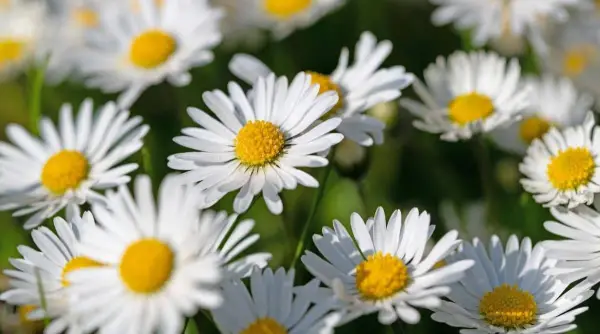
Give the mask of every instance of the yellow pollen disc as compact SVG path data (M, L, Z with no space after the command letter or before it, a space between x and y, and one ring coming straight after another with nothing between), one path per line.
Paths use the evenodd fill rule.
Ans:
M283 132L276 126L268 121L259 120L257 121L249 121L239 132L236 137L234 142L235 148L235 154L242 164L249 167L259 167L275 161L283 152L285 144L285 140Z
M158 30L149 30L135 37L132 43L129 54L130 60L136 66L146 69L151 69L159 66L165 63L173 54L176 51L177 43L173 36L165 32Z
M320 88L319 89L319 95L329 91L335 91L338 97L338 101L334 107L321 118L325 119L335 115L337 111L341 109L344 106L343 93L341 89L337 84L333 82L329 76L314 72L308 71L307 74L311 75L311 84L318 84Z
M563 73L567 76L571 77L575 77L579 75L585 71L589 66L597 54L597 50L595 46L586 44L575 46L565 52L563 59Z
M17 309L19 316L20 323L25 325L38 323L40 321L33 321L29 319L28 318L28 314L37 309L38 309L38 306L34 305L21 305L17 307Z
M450 102L449 107L449 118L455 123L462 126L475 121L483 120L493 114L494 106L490 98L484 95L476 93L470 93L468 94L460 95Z
M279 17L284 19L299 13L309 8L311 4L312 0L264 0L264 7L266 12L274 16Z
M76 22L81 26L87 28L93 28L99 26L99 20L98 16L96 12L90 9L86 8L81 8L81 9L74 11L73 15Z
M595 167L594 157L587 148L570 148L559 152L558 156L553 157L547 167L547 175L550 181L555 188L563 191L570 190L575 190L580 186L588 184L594 175Z
M433 268L435 269L439 269L442 268L447 265L447 262L445 260L441 260L435 263Z
M287 334L288 332L286 328L279 323L273 319L269 318L262 318L257 320L245 329L239 333L242 334Z
M522 141L530 145L533 140L541 138L545 134L546 134L551 127L551 123L546 120L542 118L537 116L533 116L525 119L520 123L519 130L519 134Z
M175 265L175 255L168 245L156 239L142 239L131 244L125 251L122 257L119 269L121 278L125 284L131 291L142 294L151 294L160 290L170 278Z
M364 300L376 301L388 298L405 289L408 284L410 279L407 267L402 260L389 254L384 255L381 251L370 256L356 267L356 287Z
M89 169L89 164L86 158L78 151L63 150L50 157L42 169L41 180L42 185L54 194L61 195L68 191L76 188L88 177Z
M16 61L22 58L24 54L25 42L13 39L0 39L0 68L1 68L8 63Z
M485 321L489 324L498 327L502 327L506 329L518 329L535 323L537 312L537 306L534 298L532 294L528 292L520 290L517 285L511 286L507 284L503 284L486 293L480 301L479 311Z
M103 266L103 264L84 256L78 256L71 259L64 267L61 276L61 282L64 288L70 285L70 283L66 277L70 272L80 269L88 268L99 267Z

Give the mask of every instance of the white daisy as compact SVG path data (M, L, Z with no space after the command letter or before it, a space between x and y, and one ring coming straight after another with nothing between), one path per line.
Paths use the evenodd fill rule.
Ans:
M499 129L492 133L492 138L497 145L505 150L519 154L524 154L534 139L540 139L552 126L561 129L582 124L586 115L593 103L593 98L587 94L580 94L569 79L545 75L539 78L533 77L527 77L524 83L530 87L531 94L530 98L531 104L523 113L523 119L506 128Z
M340 319L340 313L330 313L333 303L319 294L320 290L318 281L314 280L303 286L294 286L294 279L295 273L293 269L286 273L284 269L280 267L274 274L271 269L267 269L263 272L256 270L252 273L249 291L239 279L228 283L223 286L224 304L212 312L215 321L222 334L255 333L261 333L320 334L333 333L333 328Z
M176 86L185 86L191 82L190 68L210 63L214 57L211 49L220 42L219 21L223 12L210 6L206 0L170 0L161 5L152 0L139 0L140 10L123 10L121 6L105 8L100 14L100 27L88 34L86 45L76 56L79 60L79 70L88 78L85 82L87 86L101 89L105 93L122 92L118 103L120 107L127 108L136 101L140 94L149 86L157 84L165 80Z
M442 25L453 22L458 29L473 29L472 40L475 46L481 46L490 40L500 38L505 35L526 36L534 43L539 42L541 32L549 20L565 21L568 17L568 8L577 4L582 0L548 0L542 1L532 0L429 0L440 7L434 11L432 18L433 24Z
M269 40L268 39L261 26L257 25L252 16L248 14L247 8L248 4L247 1L233 0L211 0L214 6L221 8L225 11L225 15L221 22L221 31L223 35L223 46L228 49L233 50L241 46L253 49L257 49Z
M298 183L308 187L319 187L318 181L310 175L296 167L321 167L328 164L328 160L316 154L340 142L344 136L331 133L340 123L340 118L331 118L312 128L314 122L333 108L338 100L336 92L319 94L319 85L311 85L311 77L300 72L289 86L286 77L276 79L274 75L259 79L247 98L240 86L233 82L228 84L229 96L218 90L203 93L203 99L209 109L217 116L218 121L200 109L188 108L189 115L202 128L187 128L182 131L184 136L174 138L178 144L199 151L169 156L169 165L172 169L187 171L181 177L186 183L198 183L199 188L207 192L206 202L208 206L214 204L227 193L241 188L234 201L234 210L239 213L247 211L254 197L261 192L269 210L275 214L281 214L284 205L278 194L283 189L295 189Z
M337 130L347 138L365 146L383 143L383 131L386 125L377 119L363 114L366 110L380 103L394 100L400 96L402 90L412 83L414 76L405 72L404 66L396 66L389 68L379 68L392 51L392 43L388 41L377 42L375 36L369 32L364 32L356 46L354 64L348 66L349 52L345 47L342 51L337 69L330 75L324 75L310 71L313 83L320 85L320 92L335 91L340 99L331 113L343 119ZM251 84L255 83L258 78L270 74L271 70L259 60L245 53L234 56L229 66L233 74Z
M524 189L533 194L534 199L546 207L565 205L572 209L581 204L591 204L594 198L594 194L600 192L600 132L595 124L594 115L589 111L582 125L567 128L562 131L553 128L540 139L536 139L527 150L527 155L519 166L519 170L526 177L520 180Z
M13 124L7 126L6 133L12 144L0 142L0 210L16 209L14 216L31 215L23 225L28 229L38 226L45 219L53 216L66 206L80 205L84 203L103 201L103 196L96 191L130 182L130 178L127 174L139 168L136 163L118 164L141 148L143 138L150 128L141 124L142 118L138 116L130 118L129 111L119 111L113 103L105 104L94 116L92 100L88 99L81 104L78 115L74 118L71 105L64 104L60 110L58 130L48 118L42 118L39 124L41 140L34 137L19 125Z
M158 332L168 334L181 333L186 317L192 316L201 308L214 308L220 306L222 298L219 288L223 274L220 256L213 249L215 231L213 225L197 227L199 216L199 205L202 194L195 188L182 185L176 177L167 177L161 184L157 203L153 199L151 182L148 176L138 176L133 197L124 185L117 191L107 195L107 206L93 205L93 211L98 224L83 235L79 248L81 254L106 265L102 267L80 269L70 273L66 278L73 283L70 291L77 299L77 307L72 311L81 319L84 332L98 329L99 333L151 333Z
M491 237L494 233L503 235L507 232L497 226L492 226L488 223L486 205L485 201L476 201L467 203L458 210L455 203L449 200L445 200L440 206L439 212L444 224L445 230L457 230L460 237L467 239L478 237L484 239Z
M403 222L400 210L394 212L387 223L383 208L378 208L374 218L369 219L366 224L356 212L351 217L352 237L339 221L334 221L333 230L327 227L323 228L323 235L315 235L313 239L317 248L324 259L309 251L301 258L304 264L311 273L334 291L339 300L339 307L348 312L345 321L370 313L379 312L379 322L386 324L393 323L398 318L407 323L414 324L420 321L420 314L414 307L434 308L440 305L440 298L450 292L448 285L460 279L466 270L473 265L473 260L466 260L443 266L435 266L460 244L455 230L444 235L428 254L425 254L426 245L435 227L430 225L430 216L425 212L420 213L417 209L412 209Z
M441 139L449 141L469 139L475 134L488 132L498 127L507 125L513 122L518 118L521 111L529 105L529 91L520 86L520 66L516 59L509 60L507 68L507 60L493 52L487 53L482 51L467 53L459 51L448 57L447 61L442 57L438 57L436 63L429 65L424 74L425 85L417 79L413 86L416 92L423 101L422 103L409 99L401 99L400 104L420 119L414 122L415 127L428 132L441 134Z
M70 282L67 278L68 273L81 268L102 266L102 264L80 254L76 248L78 240L96 224L90 212L86 212L82 218L75 214L69 214L69 222L58 217L53 220L58 236L45 226L32 231L32 239L40 251L35 250L27 246L19 246L18 249L23 259L10 259L11 264L16 268L3 271L10 279L9 284L12 288L0 295L0 299L14 305L24 306L26 311L25 318L40 320L46 318L56 319L46 328L46 333L61 333L65 330L69 333L79 333L80 329L77 318L70 316L69 311L70 297L68 293Z
M593 295L588 282L569 288L569 282L561 282L547 272L555 265L556 261L547 258L540 243L533 247L530 238L524 238L520 245L517 237L513 235L508 240L505 251L498 236L492 236L488 252L478 239L474 239L472 244L464 242L459 252L450 256L446 262L452 263L456 261L473 260L475 264L458 283L452 285L452 289L447 298L451 301L444 301L431 317L435 320L461 329L461 333L494 334L510 333L514 334L561 333L570 331L577 327L573 322L576 315L587 311L587 307L577 307Z

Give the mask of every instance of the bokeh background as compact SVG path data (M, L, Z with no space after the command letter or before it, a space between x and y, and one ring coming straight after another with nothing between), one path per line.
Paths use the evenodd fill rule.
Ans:
M355 211L364 216L373 215L377 207L382 206L389 215L395 209L408 210L413 207L428 211L437 227L434 237L439 237L450 227L457 227L446 208L451 207L459 217L464 217L461 227L464 238L476 236L486 238L491 234L528 236L537 241L551 237L543 228L542 223L552 217L523 191L518 182L520 177L517 167L521 157L508 155L493 148L491 144L478 142L444 143L435 136L413 129L411 115L394 102L378 106L368 112L388 123L385 144L365 150L348 143L337 149L335 169L325 186L325 196L312 223L312 233L316 233L336 219L348 226L350 214ZM204 107L200 94L206 90L225 89L227 82L234 79L226 67L235 52L255 54L279 74L293 75L303 69L329 74L336 66L341 48L346 46L352 49L363 31L370 30L380 39L390 39L394 45L393 54L386 60L386 66L401 64L420 77L426 66L438 56L446 56L464 46L459 35L449 27L435 27L429 22L433 7L425 0L349 0L347 5L308 28L296 32L281 42L269 42L259 47L226 45L218 48L214 63L193 70L193 83L183 88L174 88L164 84L150 88L133 107L131 112L143 116L152 129L146 140L146 150L133 158L144 166L137 172L150 174L156 183L169 172L166 163L167 156L182 149L171 141L184 126L194 125L184 111L187 106ZM289 264L317 190L299 188L283 193L285 212L280 216L271 216L261 199L244 217L257 220L256 230L262 237L255 247L273 253L272 267ZM26 75L0 85L0 129L11 123L28 124L27 108L28 82ZM83 88L76 84L66 83L59 86L45 86L42 95L43 113L55 119L60 106L64 103L79 104L85 97L92 97L97 105L116 98ZM422 311L423 318L419 325L392 328L379 325L375 316L366 317L339 329L336 333L426 333L458 333L456 329L431 321L427 311ZM0 268L9 268L8 257L17 256L16 245L31 243L29 234L22 229L21 223L4 211L0 215ZM580 329L572 333L598 333L597 316L600 305L593 297L593 309L576 318ZM16 320L11 309L1 312L0 324ZM311 277L298 265L297 283L307 282ZM221 209L232 211L232 195L217 205ZM197 333L211 333L216 332L206 324ZM470 208L485 209L483 214L468 212ZM324 169L309 171L319 179ZM404 96L414 96L412 89L407 89ZM5 130L0 130L0 138L5 141ZM526 71L534 71L532 66L524 66ZM30 326L22 332L34 332Z

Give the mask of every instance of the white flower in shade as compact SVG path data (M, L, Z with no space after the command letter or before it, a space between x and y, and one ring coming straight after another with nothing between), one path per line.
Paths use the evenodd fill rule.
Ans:
M491 1L469 0L429 0L434 4L439 6L432 15L433 24L442 25L454 22L458 29L472 29L472 41L477 46L481 46L490 40L500 38L506 35L521 36L527 36L534 44L539 42L547 21L551 20L564 21L568 18L568 8L577 4L582 0L548 0L544 1L530 0L505 0Z
M80 254L77 248L77 244L83 234L87 233L95 224L92 214L87 211L82 218L75 214L69 214L69 222L58 217L53 220L57 235L45 226L32 231L32 238L39 251L33 249L27 246L19 246L18 249L23 258L9 260L15 269L3 271L10 279L9 284L12 288L0 295L0 299L14 305L27 308L26 318L40 320L46 318L54 319L44 333L61 333L66 329L68 334L80 333L79 320L70 314L70 297L68 293L70 282L67 278L68 273L81 268L102 266L102 264Z
M246 96L240 86L232 82L228 84L229 96L218 90L203 93L203 98L208 108L217 116L217 120L198 108L188 108L188 114L202 128L187 128L182 131L184 136L174 138L178 144L199 151L169 156L169 166L174 169L188 171L180 176L187 183L198 183L199 188L206 191L206 206L214 204L227 193L241 188L234 201L234 210L239 213L247 211L254 197L261 192L269 210L275 214L280 214L284 208L279 193L284 189L295 189L298 184L310 187L319 187L318 180L297 167L321 167L328 164L328 159L316 155L344 139L340 134L329 133L339 125L341 120L335 117L314 126L315 121L327 113L336 105L338 99L335 91L319 95L319 87L311 84L311 77L300 72L289 86L286 77L276 79L274 75L257 80L252 92Z
M477 201L466 203L458 210L455 203L448 200L441 203L439 211L440 215L447 230L457 230L461 238L473 238L477 237L484 239L491 237L493 233L504 235L505 231L496 226L492 226L488 223L488 219L485 201Z
M107 206L93 205L93 211L98 224L83 235L79 245L80 254L106 265L102 267L86 268L71 272L67 277L71 284L70 291L77 299L77 307L73 309L74 315L84 320L81 325L86 333L98 329L100 333L151 333L158 332L168 334L181 333L186 318L196 314L199 308L211 309L221 305L222 297L219 288L223 274L220 255L213 250L214 236L219 234L209 226L196 227L199 221L199 205L202 193L192 187L182 185L176 177L167 177L161 184L157 203L153 198L151 181L146 175L136 178L134 196L123 185L118 192L107 194Z
M119 6L106 8L100 12L100 28L89 32L85 47L77 54L79 69L87 79L85 83L90 87L99 88L106 93L122 92L118 101L120 107L129 108L146 88L166 80L171 84L177 86L185 86L191 82L190 68L210 63L214 56L211 50L220 42L219 21L223 12L210 6L206 0L170 0L161 4L151 0L139 0L139 10L124 10Z
M142 118L138 116L130 118L129 111L118 111L113 102L102 106L94 116L92 100L87 99L81 105L75 120L70 104L63 105L60 111L58 130L48 118L42 118L39 124L41 139L35 138L19 125L7 125L6 134L12 144L0 142L0 210L16 210L14 216L31 215L24 224L27 229L35 227L54 215L66 206L78 205L102 201L103 197L98 191L127 183L131 180L127 174L139 167L136 163L118 164L141 148L143 144L142 139L150 128L142 124Z
M523 113L523 119L506 128L499 129L492 133L492 138L497 145L505 150L519 154L524 154L533 140L541 138L550 128L555 127L561 129L582 124L593 103L593 98L587 94L580 94L569 79L545 75L539 78L531 77L525 79L526 85L530 85L531 97L531 104Z
M256 24L253 20L254 18L248 14L247 8L248 4L246 1L234 0L211 0L214 6L221 8L225 11L225 15L221 22L221 31L223 35L223 46L228 49L234 50L242 46L252 49L256 49L263 45L268 41L268 37L263 31L261 26Z
M263 272L256 270L252 272L249 291L242 282L238 280L226 283L223 287L224 304L212 312L216 324L222 334L255 333L273 333L308 334L317 333L322 334L333 333L333 328L340 319L340 312L331 313L333 302L320 294L319 282L314 280L303 286L294 286L294 269L286 273L284 269L280 267L274 274L271 269L267 269Z
M414 76L406 72L403 66L396 66L389 68L379 68L392 51L392 43L388 41L377 42L375 36L369 32L364 32L356 46L354 64L348 66L349 53L347 49L343 49L337 69L330 75L310 72L313 84L319 84L321 93L329 91L336 92L339 98L338 102L331 112L325 116L335 115L341 118L342 122L337 130L347 138L365 146L383 143L383 131L386 125L379 120L363 113L368 109L380 103L394 100L400 96L402 90L412 83ZM258 78L270 74L271 70L259 60L245 53L234 56L229 66L231 71L238 77L251 84L255 83Z
M435 63L428 66L424 73L425 85L417 79L413 86L423 103L408 99L401 99L400 104L420 119L414 122L415 127L428 132L441 134L441 139L449 141L469 139L476 134L489 132L497 127L506 126L514 122L529 103L529 91L520 85L520 67L516 58L509 61L495 53L487 53L482 51L467 53L459 51L446 58L439 57Z
M362 315L379 312L379 322L389 325L399 318L406 323L413 324L420 321L420 314L414 307L434 308L440 305L440 298L450 292L448 285L460 279L466 270L474 264L472 260L459 261L452 264L441 266L435 266L460 244L456 231L449 232L438 241L430 252L426 253L426 245L435 227L430 225L430 215L412 208L403 222L400 210L396 210L387 223L383 209L379 208L373 218L369 219L366 224L356 212L351 217L352 237L339 221L334 221L333 230L327 227L323 228L323 235L316 235L312 238L323 258L309 251L301 258L310 273L333 290L339 301L339 307L346 312L345 322Z
M589 112L582 125L567 128L562 131L553 128L540 139L535 140L528 149L523 162L519 165L519 169L525 178L521 179L521 183L524 189L533 194L535 201L547 207L563 205L573 208L581 204L591 204L594 198L594 194L600 192L600 132L595 125L593 113Z
M452 289L447 298L451 301L444 301L431 317L435 320L461 329L461 333L495 334L512 333L510 334L559 333L569 332L577 327L573 322L576 315L585 312L588 307L577 307L593 295L591 284L586 282L569 288L570 282L561 282L548 272L557 262L547 257L540 243L533 247L530 238L524 238L520 245L517 237L513 235L509 238L505 250L497 236L492 236L488 252L478 239L473 239L473 244L465 242L458 253L452 255L446 260L450 264L456 261L473 260L475 264L458 283L451 285Z

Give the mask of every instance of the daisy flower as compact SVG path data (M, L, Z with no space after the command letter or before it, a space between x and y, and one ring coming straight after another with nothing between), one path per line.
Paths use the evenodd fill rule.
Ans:
M283 189L295 189L298 183L308 187L319 187L318 181L310 175L296 167L321 167L328 164L328 159L316 155L343 140L342 134L329 133L340 124L341 119L333 117L313 127L313 123L332 109L338 101L336 92L319 94L319 85L312 85L310 76L300 72L289 86L286 77L276 79L274 75L259 79L254 86L253 91L246 96L240 86L233 82L228 84L229 96L218 90L203 93L203 100L218 119L213 118L203 111L195 108L188 108L188 114L202 128L187 128L182 131L184 135L174 139L178 144L199 151L169 156L169 165L172 169L187 171L180 176L186 183L197 183L200 189L206 191L206 205L211 206L227 193L241 188L234 201L234 210L239 213L247 211L254 197L261 192L269 210L275 214L280 214L284 208L279 193Z
M319 84L321 93L329 91L335 92L339 98L338 102L333 109L325 118L335 115L341 118L342 122L337 130L347 138L365 146L383 143L383 131L386 125L377 119L363 113L377 104L394 100L400 96L402 90L412 83L414 77L401 66L396 66L389 68L379 68L392 51L392 43L388 41L377 42L375 36L369 32L364 32L356 45L354 65L348 66L349 52L345 47L342 51L337 69L330 75L310 72L313 84ZM233 74L251 84L255 83L258 78L270 74L271 70L259 60L245 53L234 56L229 66Z
M119 97L118 104L121 108L129 108L146 88L166 80L171 84L177 86L185 86L191 82L190 68L205 65L211 62L214 56L211 49L220 43L219 22L223 12L210 6L206 0L170 0L161 5L152 0L139 0L139 10L123 10L120 6L108 7L101 11L98 28L89 32L85 47L75 55L79 60L79 69L86 78L86 86L100 89L106 93L122 92Z
M215 321L222 334L255 333L279 333L302 334L317 333L322 334L333 333L333 328L340 319L340 313L331 313L332 303L319 294L320 290L318 281L314 280L303 286L294 286L294 277L295 273L293 269L286 273L284 269L280 268L274 273L270 268L264 271L254 270L251 276L249 291L241 281L237 280L226 283L223 287L224 304L212 312Z
M448 141L466 140L479 133L486 133L498 127L507 125L515 121L522 110L529 105L529 92L520 85L520 67L516 58L509 61L495 53L481 51L468 53L457 51L446 59L439 57L435 63L428 66L424 73L425 84L416 79L413 86L423 103L408 99L402 99L399 103L420 119L414 122L415 127L428 132L441 134L441 139Z
M460 281L452 285L451 292L432 316L434 320L455 327L461 328L461 332L498 334L509 333L531 334L538 333L566 333L577 327L573 322L576 315L585 312L588 307L577 307L593 295L589 283L583 283L569 289L569 282L561 282L547 272L557 263L547 257L540 243L533 247L530 238L524 238L520 245L517 237L513 235L509 238L505 250L497 236L492 236L488 252L478 239L473 239L473 244L464 242L459 252L450 256L446 262L452 263L456 261L473 260L475 264Z
M568 17L568 8L578 4L581 0L548 0L544 1L530 0L491 0L487 1L473 0L429 0L434 4L439 6L432 15L432 22L437 25L444 25L454 22L456 27L461 30L472 29L472 41L476 47L482 46L492 39L498 39L505 35L526 36L535 43L540 40L542 31L549 20L565 21Z
M458 209L456 204L450 200L446 200L440 204L439 213L443 221L446 230L457 230L460 237L467 238L472 238L477 237L484 238L488 238L494 233L503 235L507 232L497 227L487 223L487 213L485 201L476 201L467 203Z
M339 301L339 307L347 313L344 322L362 315L378 312L380 323L391 324L399 318L406 323L413 324L420 322L420 314L414 307L434 308L440 305L440 298L450 292L448 285L460 279L466 270L474 264L472 260L459 261L443 266L435 266L455 249L461 242L457 239L458 233L454 231L448 233L440 239L430 252L425 253L426 245L435 227L430 225L430 216L425 212L420 212L416 208L411 210L403 221L401 212L396 209L387 223L383 209L379 207L374 216L366 222L355 212L351 217L352 237L339 221L334 221L333 230L327 227L323 228L323 235L314 235L313 240L322 257L308 251L301 259L308 271L333 290Z
M137 169L138 165L134 163L117 165L122 161L136 152L143 146L142 140L150 127L141 124L142 118L138 116L130 118L129 111L119 111L113 103L105 104L94 116L92 100L88 99L81 104L78 115L74 118L71 105L67 104L63 105L60 111L58 128L47 118L42 118L39 124L41 139L35 138L19 125L13 124L7 126L6 134L12 144L0 141L0 210L16 209L14 216L30 215L24 225L26 229L34 228L67 206L81 205L87 202L98 202L103 200L103 196L96 191L127 183L131 180L127 174Z
M567 128L561 131L553 128L540 139L534 141L528 149L527 154L518 168L525 177L520 181L524 189L533 194L534 199L546 207L565 205L569 208L573 208L581 204L591 204L594 198L594 194L600 192L600 174L599 170L600 160L600 133L595 125L593 112L588 112L582 125Z
M580 94L569 79L547 75L538 78L534 77L525 78L525 84L529 86L531 93L530 98L531 104L523 113L523 119L506 128L498 129L492 133L492 138L497 145L505 150L519 154L524 154L533 140L541 138L552 126L561 129L582 124L593 103L593 97L587 94Z
M71 281L66 277L69 273L77 269L103 266L100 263L80 254L77 248L78 240L96 224L91 213L87 212L81 218L77 213L68 215L69 222L59 217L54 219L56 234L46 227L41 227L32 231L32 238L39 251L26 246L19 246L18 250L23 259L8 259L15 269L5 270L4 273L10 278L9 284L12 288L1 294L0 299L9 303L20 307L24 319L39 320L46 318L54 318L53 322L48 327L45 333L62 333L65 329L69 333L79 333L80 329L77 318L70 316L69 311L70 298L68 291Z
M248 5L246 1L234 0L212 0L211 3L215 6L223 9L225 12L224 18L222 19L220 28L223 35L223 46L228 49L233 50L242 46L251 49L257 49L268 41L267 35L265 34L260 25L256 24L255 20L246 10Z
M143 175L136 178L133 195L123 186L107 195L107 206L94 205L92 210L99 224L83 236L79 248L82 254L106 265L102 267L82 269L71 273L67 278L74 283L72 292L78 299L78 306L74 314L86 321L81 324L86 332L98 329L100 333L181 333L186 318L195 315L199 308L213 309L221 305L223 298L219 286L224 278L229 278L227 271L235 269L237 264L229 259L235 256L237 251L246 247L256 241L255 237L245 237L251 225L244 221L226 238L227 230L222 227L230 225L232 218L223 214L201 218L199 210L201 206L203 193L195 187L183 185L177 177L169 176L161 183L157 202L153 199L150 177ZM241 272L236 273L231 278L242 276ZM214 222L207 220L212 217L218 219Z

